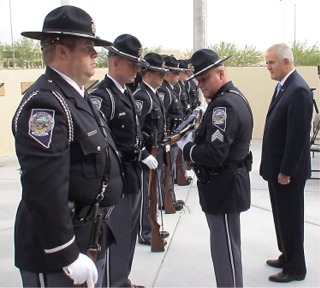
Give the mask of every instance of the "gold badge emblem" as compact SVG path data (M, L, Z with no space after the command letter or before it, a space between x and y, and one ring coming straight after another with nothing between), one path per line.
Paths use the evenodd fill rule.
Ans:
M142 53L143 48L142 50L142 48L143 47L139 48L138 53L138 57L141 57Z
M94 20L91 20L91 29L94 36L95 36L96 32L96 25Z

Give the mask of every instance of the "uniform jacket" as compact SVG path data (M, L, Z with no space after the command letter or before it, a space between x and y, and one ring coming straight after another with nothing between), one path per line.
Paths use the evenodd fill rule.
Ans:
M308 85L295 70L287 79L284 84L277 97L272 99L266 118L263 140L262 152L260 170L260 174L266 181L277 181L277 177L280 172L291 177L297 181L304 181L311 176L310 141L310 135L312 112L312 97L310 89Z
M97 110L92 106L88 98L84 98L58 74L48 67L45 73L27 90L13 118L13 133L15 138L16 152L21 168L22 199L17 212L15 228L15 258L16 266L27 271L40 272L58 271L63 267L72 263L78 256L79 251L85 253L89 245L91 221L80 222L72 218L68 205L68 201L73 201L80 205L91 205L100 191L102 182L108 161L112 163L109 186L105 194L105 199L101 202L101 206L108 206L116 204L122 196L124 183L121 172L121 163L109 132L106 140L98 124L99 115ZM106 155L107 146L109 151L110 159ZM102 255L106 247L102 244Z
M159 97L163 100L166 113L166 117L167 129L170 131L174 131L182 122L184 117L182 109L182 106L176 93L169 83L165 80L164 79L162 86L158 88Z
M213 97L207 108L202 121L199 127L195 132L195 137L194 141L186 144L183 151L184 155L186 161L190 161L207 167L206 169L222 167L233 162L239 162L245 159L248 152L252 135L253 123L253 119L247 104L241 96L237 94L240 91L230 81L220 88L220 89ZM250 207L250 184L249 173L246 167L242 167L232 171L215 175L211 175L208 183L197 182L202 210L206 213L219 214L240 212L246 210ZM235 90L237 93L230 92Z
M104 114L107 120L108 126L110 127L114 141L120 153L125 152L132 152L136 149L141 151L142 145L142 136L136 109L136 105L131 95L129 97L119 90L111 79L106 75L104 79L100 82L95 90L90 93L90 97L92 101ZM123 161L126 183L125 194L137 194L141 185L140 179L141 167L138 161L132 162ZM141 159L145 158L147 153L145 152Z
M141 82L140 86L133 95L135 101L137 106L137 109L143 136L145 141L144 145L149 152L151 151L152 143L151 137L151 133L156 129L158 134L158 139L159 141L163 139L165 130L166 130L165 123L165 112L163 102L158 95L153 92L144 82ZM158 147L158 158L159 165L163 163L163 159L164 155L160 155L159 151L163 151L163 149L159 149L162 147Z

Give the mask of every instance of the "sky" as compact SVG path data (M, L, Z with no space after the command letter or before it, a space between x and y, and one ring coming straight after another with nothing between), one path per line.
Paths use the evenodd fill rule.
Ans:
M9 44L23 38L20 33L24 31L42 31L44 17L52 10L65 2L83 9L89 13L96 23L97 29L97 35L101 38L112 42L118 36L124 33L128 33L137 37L144 46L151 49L159 47L163 50L177 50L184 51L193 49L193 0L0 0L0 42ZM309 45L320 45L320 0L207 0L207 47L222 42L233 43L239 48L243 48L247 45L252 46L261 51L265 50L274 43L283 42L291 45L295 39L300 42L305 42Z

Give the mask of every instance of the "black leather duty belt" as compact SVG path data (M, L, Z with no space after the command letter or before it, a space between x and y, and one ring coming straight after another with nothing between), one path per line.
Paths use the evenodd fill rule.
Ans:
M68 204L72 218L73 219L75 218L81 221L91 221L93 217L94 210L94 206L92 205L81 205L77 204L72 201L69 201ZM111 214L114 207L115 206L111 206L107 207L99 207L98 214L100 214L104 220L105 219L108 218Z
M232 162L221 167L212 168L208 168L208 173L211 175L217 175L227 173L233 171L234 171L245 166L244 160L239 162Z
M141 150L137 151L119 151L119 154L122 160L127 162L131 162L140 161L141 159Z

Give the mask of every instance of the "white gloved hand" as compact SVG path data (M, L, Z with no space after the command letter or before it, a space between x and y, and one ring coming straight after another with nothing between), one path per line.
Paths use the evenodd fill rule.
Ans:
M88 288L94 288L94 284L97 282L98 278L98 274L97 269L94 263L89 257L82 253L80 253L78 257L74 262L69 265L65 267L63 267L64 273L68 276L73 280L75 285L80 284L82 284L86 282Z
M170 148L171 148L169 144L168 144L166 145L165 146L165 152L170 152Z
M188 143L193 141L193 134L194 133L190 132L185 136L180 139L182 140L177 141L177 144L180 149L183 150L184 146Z
M151 169L156 169L158 166L158 162L156 158L154 156L150 155L148 157L142 160L141 161L145 164Z

